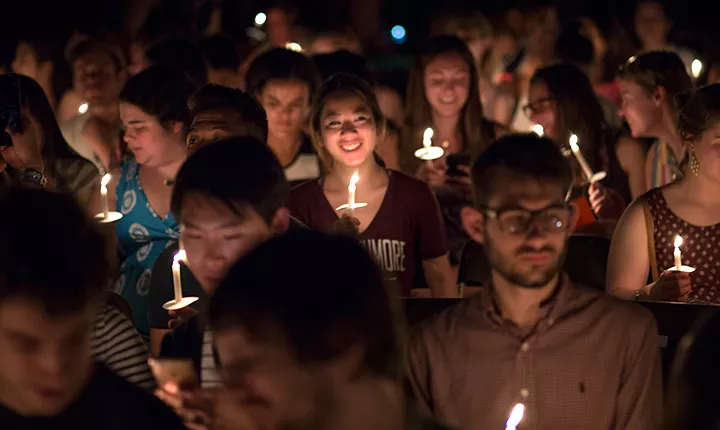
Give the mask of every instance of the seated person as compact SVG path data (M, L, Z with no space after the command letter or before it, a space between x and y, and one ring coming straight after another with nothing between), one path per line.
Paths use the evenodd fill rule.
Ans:
M518 428L606 430L611 429L655 429L659 427L662 408L662 389L657 328L653 316L640 306L615 300L602 292L572 283L560 270L569 239L578 217L574 207L566 203L566 193L573 181L572 167L551 139L528 135L511 135L499 139L478 157L472 169L474 206L462 210L463 225L473 240L483 244L491 269L491 279L477 295L463 301L422 325L411 341L408 356L410 385L419 402L439 418L458 428L468 430L502 428L516 404L524 404L526 413Z
M180 419L169 409L149 393L113 373L104 364L94 363L91 351L94 323L104 300L104 289L111 279L110 267L105 258L104 242L93 221L88 218L69 194L16 187L0 191L0 280L0 422L3 429L31 429L35 428L124 430L183 429ZM38 252L51 257L41 259Z
M189 156L199 149L224 138L250 136L264 142L267 136L267 121L263 110L256 100L242 91L212 84L208 84L197 91L189 102L191 113L191 121L186 141L186 151ZM158 355L162 338L169 330L170 315L161 306L166 302L173 299L173 290L171 272L171 266L174 255L179 251L179 243L172 243L158 258L153 268L150 284L149 299L150 303L149 314L151 349L152 355ZM203 290L184 264L181 268L181 276L184 293L188 296L197 296L201 299L192 306L197 310L204 304L205 296Z
M403 394L401 357L395 308L379 270L361 246L345 238L332 238L316 232L291 232L263 243L234 265L211 298L208 309L208 320L216 338L218 358L224 370L225 384L218 398L213 424L219 427L245 422L249 428L267 428L329 430L371 429L376 430L419 429L446 429L440 424L419 414ZM278 262L282 262L282 270L278 270Z
M288 210L284 207L289 191L289 185L277 160L266 145L255 139L247 137L229 139L200 149L187 160L178 174L172 198L172 207L179 220L181 233L180 242L187 255L186 264L198 281L206 295L210 297L232 263L266 239L287 229L289 220ZM198 372L201 388L211 388L220 384L220 380L215 367L212 333L205 328L197 317L191 317L163 338L159 356L192 359ZM167 400L171 392L160 386L159 395Z

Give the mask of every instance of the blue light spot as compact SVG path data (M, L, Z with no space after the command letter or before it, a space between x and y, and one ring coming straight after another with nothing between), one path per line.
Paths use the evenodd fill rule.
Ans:
M397 42L403 42L406 36L406 31L404 27L399 25L395 25L391 30L391 35L393 39Z

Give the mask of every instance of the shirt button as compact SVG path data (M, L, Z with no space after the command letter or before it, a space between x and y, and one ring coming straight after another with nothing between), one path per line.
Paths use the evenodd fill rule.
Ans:
M520 394L522 398L527 398L529 395L529 390L525 389L527 388L523 388L520 390Z
M529 349L529 344L527 342L523 342L521 345L521 351L523 352L527 352Z

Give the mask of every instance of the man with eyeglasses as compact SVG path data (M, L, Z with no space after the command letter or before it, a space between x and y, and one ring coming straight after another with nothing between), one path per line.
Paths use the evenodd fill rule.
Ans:
M654 429L658 427L662 409L662 392L657 327L650 313L635 305L614 300L603 293L574 284L561 271L569 237L577 219L576 209L566 203L566 195L573 178L571 167L552 140L531 135L509 135L498 140L477 159L472 170L476 207L462 209L463 224L470 237L484 246L491 270L491 279L478 294L423 324L410 342L409 361L409 382L419 402L451 426L468 430L502 428L516 404L523 404L525 408L520 428L529 429L551 428L604 429Z

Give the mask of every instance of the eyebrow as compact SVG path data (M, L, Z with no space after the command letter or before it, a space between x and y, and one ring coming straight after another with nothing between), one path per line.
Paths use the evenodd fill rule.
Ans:
M142 120L132 120L127 122L128 125L134 125L143 124L147 122L148 121Z
M370 111L367 107L363 106L356 108L352 113L352 114L365 113L370 113ZM325 118L337 116L341 115L339 114L341 113L334 111L328 111L325 116Z
M301 102L305 100L305 98L304 96L301 96L297 97L290 102L291 104ZM279 98L269 94L268 97L270 99L274 101L278 101L279 103L280 99Z

